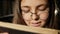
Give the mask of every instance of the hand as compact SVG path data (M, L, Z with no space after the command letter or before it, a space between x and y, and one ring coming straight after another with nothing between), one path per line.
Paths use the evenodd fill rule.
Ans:
M4 33L0 33L1 34L10 34L7 32L2 32Z

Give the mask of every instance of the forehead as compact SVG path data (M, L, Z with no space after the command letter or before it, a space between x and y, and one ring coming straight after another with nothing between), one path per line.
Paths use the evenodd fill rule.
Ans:
M47 4L47 0L22 0L21 3L22 6L27 5L36 5L43 4Z

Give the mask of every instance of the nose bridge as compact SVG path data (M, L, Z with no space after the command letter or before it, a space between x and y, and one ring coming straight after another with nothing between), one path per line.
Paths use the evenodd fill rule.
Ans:
M38 20L39 19L39 15L38 17L37 12L35 8L32 8L31 11L31 16L33 20Z
M34 6L32 9L31 7L31 18L34 20L38 20L39 19L39 15L38 17L36 9Z
M36 14L37 13L35 8L32 8L31 11L32 14Z

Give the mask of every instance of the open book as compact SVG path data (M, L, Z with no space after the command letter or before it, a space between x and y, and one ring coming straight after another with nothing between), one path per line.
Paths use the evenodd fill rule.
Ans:
M15 24L9 23L5 22L7 23L3 22L0 22L0 30L9 30L7 31L11 34L58 34L59 31L60 33L60 30L50 29L46 28L34 27L30 27L22 25Z

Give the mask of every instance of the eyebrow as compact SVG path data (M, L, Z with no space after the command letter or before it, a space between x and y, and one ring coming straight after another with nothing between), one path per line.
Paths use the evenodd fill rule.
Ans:
M45 4L41 4L36 7L37 8L42 6L46 6L44 7L47 8L47 5ZM20 6L22 7L31 8L28 6Z
M38 5L37 8L42 7L40 6L45 6L43 10L44 10L49 6L46 4L40 4L42 5Z
M37 8L42 6L46 6L46 4L41 4L37 6Z
M21 6L23 7L30 8L29 6Z

